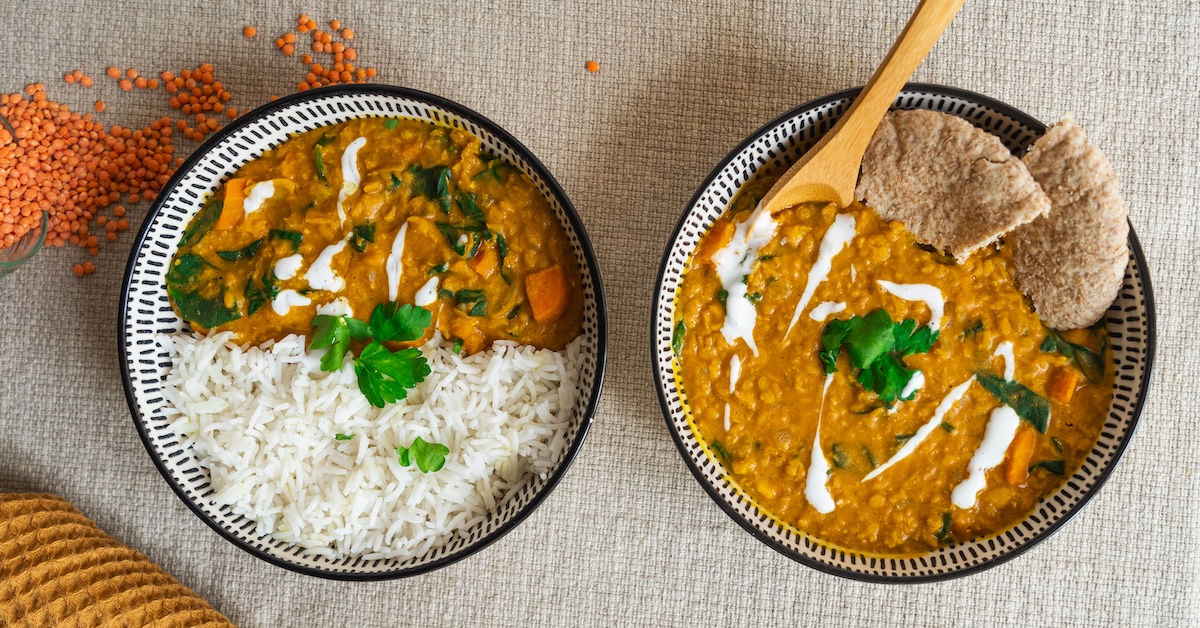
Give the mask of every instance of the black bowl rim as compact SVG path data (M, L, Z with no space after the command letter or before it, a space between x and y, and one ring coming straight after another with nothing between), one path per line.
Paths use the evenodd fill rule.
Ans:
M433 571L464 559L486 548L511 531L539 507L558 484L578 455L596 415L606 370L608 342L608 316L599 264L581 218L565 191L540 160L523 144L494 122L473 110L448 99L410 88L379 84L330 86L284 96L240 116L198 147L185 161L158 194L139 231L128 260L122 286L117 324L117 340L123 387L132 418L141 440L155 466L174 492L192 512L220 535L242 550L275 566L306 575L341 581L383 581L414 576ZM137 407L129 372L124 333L134 266L146 239L149 227L160 213L163 203L189 170L227 137L271 113L297 103L331 95L386 95L421 101L473 122L516 151L542 179L559 201L580 242L588 268L594 278L597 315L597 359L594 386L583 415L579 430L559 465L540 491L509 520L473 544L457 552L418 566L367 574L342 573L295 564L271 555L243 541L207 515L185 492L156 453Z
M688 454L682 438L670 418L670 405L666 397L664 383L657 367L653 368L656 390L664 421L680 456L703 489L725 513L755 538L783 555L808 567L836 576L864 582L890 584L915 584L947 581L981 572L1014 559L1051 536L1072 519L1095 497L1117 466L1133 438L1141 418L1151 382L1156 346L1156 317L1150 275L1140 243L1130 222L1129 246L1136 260L1143 285L1147 318L1145 367L1126 437L1118 445L1111 461L1098 475L1094 484L1078 503L1040 534L1010 552L959 571L925 576L885 576L862 573L825 564L788 548L756 528L737 513L705 479L703 474ZM658 365L655 319L662 297L661 289L675 240L683 228L692 208L723 169L746 147L786 120L831 102L857 96L862 86L832 93L804 103L775 118L758 129L733 148L705 179L685 207L667 242L656 279L655 290L650 319L650 356L652 365ZM907 83L903 91L956 97L980 104L1021 122L1040 134L1045 132L1046 126L1031 116L1007 104L971 91L933 84Z

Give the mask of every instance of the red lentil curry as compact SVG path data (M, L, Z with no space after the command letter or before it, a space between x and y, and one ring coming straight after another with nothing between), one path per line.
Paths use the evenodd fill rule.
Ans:
M468 352L481 351L500 338L559 351L580 333L583 307L579 269L561 226L534 183L512 165L481 150L479 139L467 132L409 119L363 118L300 134L243 167L208 200L186 229L166 282L175 310L198 331L234 331L241 344L258 344L290 334L312 335L315 315L366 317L383 303L415 304L432 312L432 323L418 342L426 341L436 331Z
M873 209L857 204L842 211L831 205L800 205L770 217L755 213L755 204L773 182L772 178L750 183L701 240L678 292L675 371L693 430L742 490L775 518L832 545L872 554L906 556L997 533L1019 522L1040 498L1059 487L1093 448L1110 403L1113 369L1103 325L1060 333L1044 327L1012 280L1012 256L1007 247L987 248L960 263L921 246L899 222L884 222Z

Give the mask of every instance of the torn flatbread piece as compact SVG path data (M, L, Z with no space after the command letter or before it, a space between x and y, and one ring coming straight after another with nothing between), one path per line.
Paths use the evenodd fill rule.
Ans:
M1085 132L1069 116L1049 128L1022 160L1051 200L1051 213L1014 231L1009 239L1014 247L1015 279L1019 288L1030 297L1040 318L1051 327L1064 330L1086 327L1098 321L1115 299L1121 287L1129 254L1127 209L1119 190L1116 176L1104 153L1087 139Z
M876 131L866 151L856 192L858 198L888 220L898 220L919 239L962 260L974 251L993 242L1002 235L1047 213L1051 203L1022 162L1014 156L997 137L955 116L926 110L889 111Z

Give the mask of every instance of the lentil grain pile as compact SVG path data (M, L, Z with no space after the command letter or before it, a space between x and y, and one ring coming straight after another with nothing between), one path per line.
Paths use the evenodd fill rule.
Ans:
M107 67L103 73L123 91L164 89L174 116L164 116L139 129L114 125L106 129L91 113L81 114L49 99L43 83L30 84L21 92L0 95L0 114L13 125L13 133L0 125L0 249L11 246L40 224L43 211L49 216L45 244L50 247L79 246L92 256L98 255L101 241L114 242L130 225L124 205L153 200L183 160L175 157L174 133L198 142L240 115L231 104L233 93L217 79L213 63L202 63L194 68L161 72L158 77L146 76L134 68ZM320 30L315 19L301 14L295 32L287 32L274 40L277 51L293 58L301 36L308 33L312 52L303 54L298 91L327 85L364 82L377 74L375 68L355 66L359 54L349 43L355 32L332 19L329 32ZM81 68L62 74L64 84L91 89L95 80ZM74 263L72 270L77 277L95 272L94 262ZM98 98L92 107L97 114L111 109L104 100ZM259 29L247 24L241 34L253 41ZM329 56L325 64L314 61L313 54Z

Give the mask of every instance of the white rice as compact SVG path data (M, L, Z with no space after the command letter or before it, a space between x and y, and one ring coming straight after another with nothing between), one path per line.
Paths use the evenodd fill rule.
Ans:
M212 335L159 335L159 342L170 352L173 364L164 385L168 422L210 474L214 493L209 499L257 522L257 532L329 557L404 558L420 555L486 519L508 493L535 475L543 479L555 468L568 445L565 435L573 416L580 366L579 339L560 353L499 340L489 350L465 357L451 352L448 343L434 341L422 348L433 372L401 401L378 410L359 391L349 355L341 372L320 372L318 352L306 356L304 337L293 336L259 347L238 348L229 332ZM444 468L429 474L398 464L397 446L409 446L417 437L449 447ZM335 434L355 435L351 440L336 441Z

